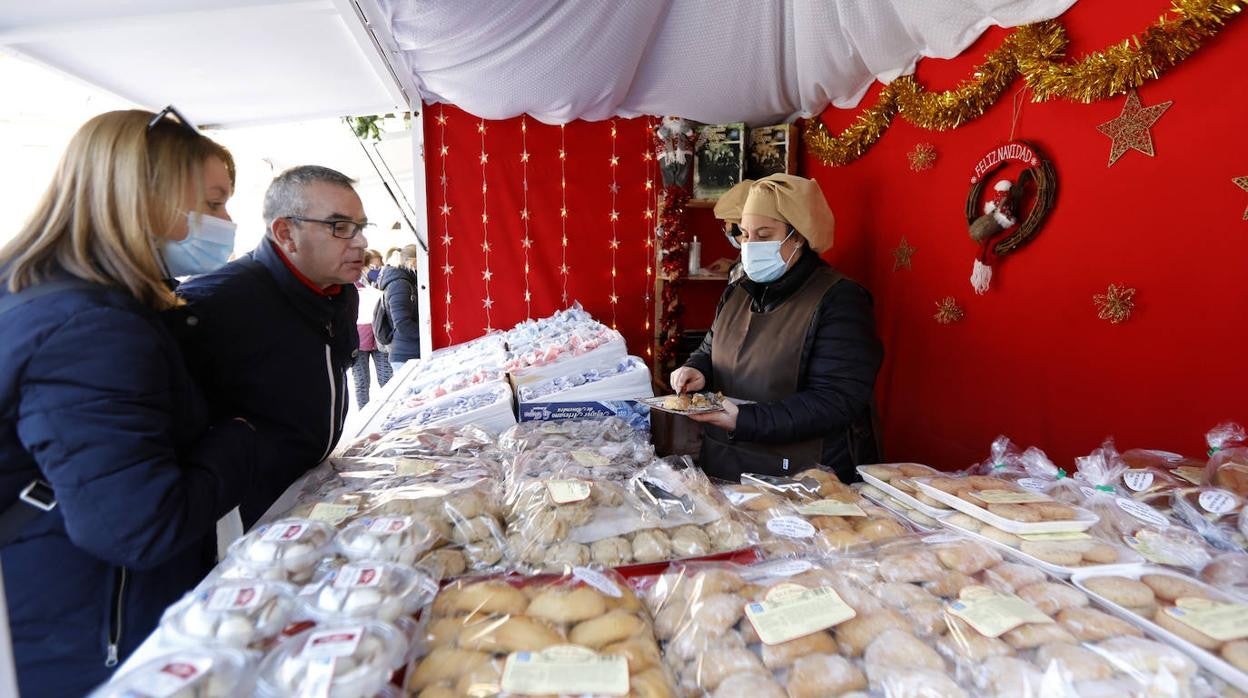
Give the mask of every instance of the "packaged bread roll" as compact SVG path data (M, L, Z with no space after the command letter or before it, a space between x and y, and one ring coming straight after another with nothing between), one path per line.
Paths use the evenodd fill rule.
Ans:
M166 611L161 620L161 637L173 644L196 647L263 648L272 642L291 621L295 620L299 610L293 586L279 582L222 579L189 593Z
M254 658L243 651L225 649L187 648L162 654L120 674L92 693L88 698L131 698L135 696L161 695L171 698L230 698L243 694L254 665Z

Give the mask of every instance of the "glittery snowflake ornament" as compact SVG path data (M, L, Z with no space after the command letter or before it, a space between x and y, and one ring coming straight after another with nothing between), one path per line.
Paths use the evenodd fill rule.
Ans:
M1098 317L1113 324L1120 324L1129 319L1134 309L1134 298L1136 289L1110 283L1105 294L1094 294L1093 301L1098 309Z
M919 172L928 170L932 168L937 158L937 154L933 145L929 143L920 143L915 145L913 149L907 155L909 162L910 169L915 172Z
M937 311L933 317L938 323L948 325L960 321L964 318L964 311L958 304L956 300L953 296L947 296L936 303L937 307Z

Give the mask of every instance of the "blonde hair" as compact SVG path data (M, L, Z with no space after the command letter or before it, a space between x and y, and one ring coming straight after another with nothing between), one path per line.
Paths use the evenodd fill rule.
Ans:
M186 125L165 117L148 129L154 114L140 109L104 113L87 121L70 140L52 181L28 222L0 252L0 267L7 275L7 285L11 293L44 282L59 270L87 281L121 288L147 306L160 311L177 305L177 298L165 282L158 252L158 237L175 228L183 214L185 192L203 193L202 164L210 157L222 158L234 184L234 162L228 150Z

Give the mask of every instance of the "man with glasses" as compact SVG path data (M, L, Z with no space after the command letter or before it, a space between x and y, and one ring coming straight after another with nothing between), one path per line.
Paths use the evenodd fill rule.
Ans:
M189 365L216 414L242 416L256 427L266 447L258 460L257 479L240 506L244 525L250 527L296 478L328 456L340 438L348 407L347 373L359 344L356 330L358 295L355 285L365 265L367 219L351 178L329 168L302 165L282 173L271 184L263 201L267 235L255 250L212 273L193 278L178 289L188 305L173 321Z

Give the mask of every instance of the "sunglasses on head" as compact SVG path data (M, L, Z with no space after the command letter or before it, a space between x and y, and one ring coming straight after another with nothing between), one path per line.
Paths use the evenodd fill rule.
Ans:
M171 104L165 107L154 115L152 119L148 122L147 129L149 132L166 117L172 117L175 123L189 130L194 133L198 133L195 126Z

